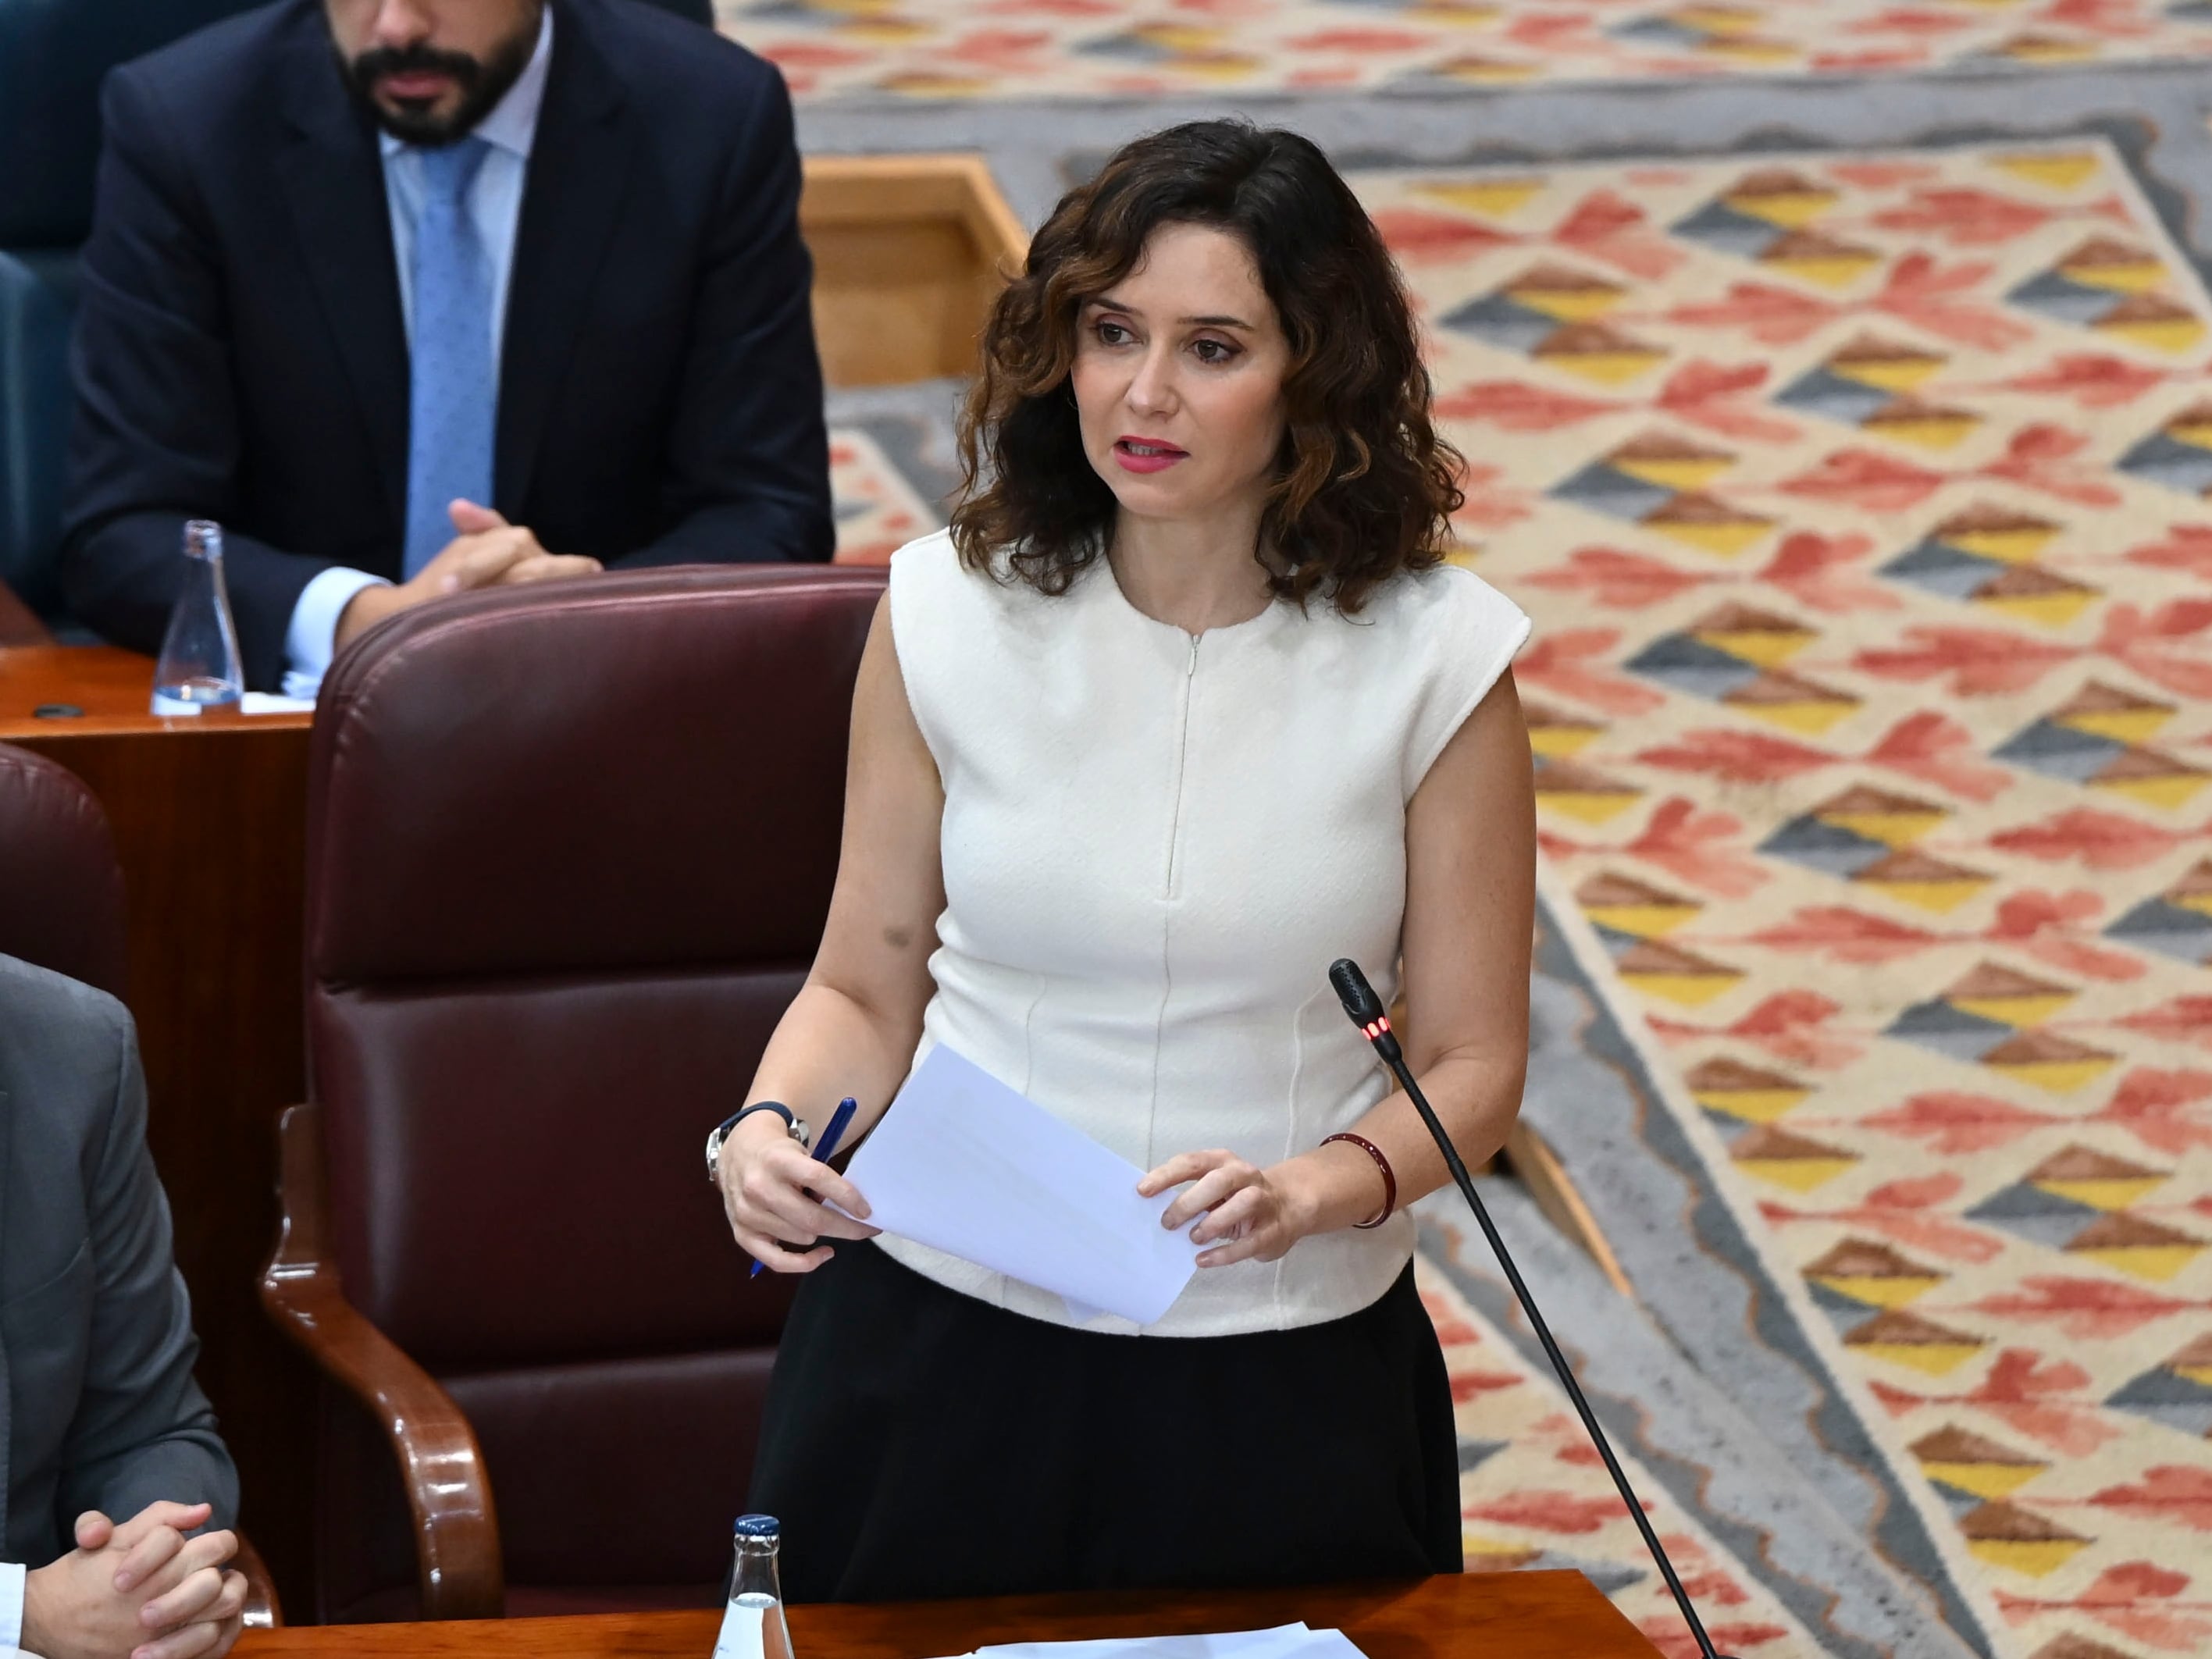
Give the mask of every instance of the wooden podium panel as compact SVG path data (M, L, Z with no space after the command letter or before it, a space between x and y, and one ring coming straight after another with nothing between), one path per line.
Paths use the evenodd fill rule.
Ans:
M799 225L815 261L813 312L826 380L834 387L884 385L972 374L978 333L1006 276L1020 268L1028 238L977 155L806 157Z
M788 1610L795 1659L935 1659L1002 1643L1203 1633L1267 1628L1302 1620L1315 1629L1340 1628L1370 1659L1651 1659L1659 1651L1578 1572L1527 1571L1434 1577L1409 1583L1231 1592L1143 1592L867 1605L796 1606ZM240 1659L709 1659L720 1614L704 1611L438 1624L301 1627L245 1633L234 1651Z
M0 649L0 740L41 753L76 772L100 799L112 824L124 875L130 951L127 1001L137 1024L149 1097L149 1139L172 1206L179 1262L191 1291L203 1350L198 1370L240 1469L244 1516L290 1605L312 1607L306 1576L313 1372L262 1316L253 1287L275 1236L276 1114L303 1097L302 939L308 715L219 713L167 719L149 715L152 659L112 647L40 646ZM82 711L39 718L40 706Z

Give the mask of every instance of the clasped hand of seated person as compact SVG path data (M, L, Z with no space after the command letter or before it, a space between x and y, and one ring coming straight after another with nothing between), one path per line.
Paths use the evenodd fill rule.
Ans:
M226 1567L237 1548L234 1534L222 1530L186 1537L211 1516L210 1505L156 1502L119 1526L95 1510L80 1516L74 1533L77 1548L26 1576L21 1638L23 1650L48 1659L214 1659L228 1650L240 1633L246 1586L243 1574Z
M336 629L335 645L342 648L364 630L392 615L445 595L493 586L512 586L598 573L603 567L599 560L583 556L563 556L547 553L529 528L512 526L495 510L458 499L448 508L457 535L413 577L400 585L365 587L347 604Z
M1190 1225L1193 1243L1214 1245L1196 1258L1201 1269L1246 1260L1276 1261L1304 1236L1352 1224L1374 1213L1381 1201L1372 1166L1356 1150L1327 1146L1264 1170L1221 1149L1181 1154L1145 1175L1136 1190L1146 1198L1188 1182L1161 1218L1170 1230ZM870 1209L858 1188L798 1146L776 1115L760 1111L738 1122L724 1145L717 1168L737 1243L763 1265L779 1272L811 1272L831 1258L825 1239L866 1239L881 1231L865 1223Z

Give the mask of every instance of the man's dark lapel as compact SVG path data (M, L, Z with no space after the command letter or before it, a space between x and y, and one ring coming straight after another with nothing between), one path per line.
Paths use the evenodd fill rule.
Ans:
M551 59L530 159L514 256L505 323L495 453L495 503L511 514L520 511L549 410L557 394L616 226L629 177L633 133L623 117L623 91L604 42L608 22L599 0L550 0L555 14Z
M301 7L280 70L288 133L276 165L315 291L346 365L396 526L404 522L407 478L408 355L398 281L375 126L345 88L320 7Z

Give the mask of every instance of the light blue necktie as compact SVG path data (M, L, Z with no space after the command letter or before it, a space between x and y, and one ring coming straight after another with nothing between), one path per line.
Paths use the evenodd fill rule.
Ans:
M410 579L455 538L448 503L460 496L488 507L491 502L497 389L493 365L491 263L465 205L468 189L489 150L483 139L468 137L451 145L417 151L426 190L413 240L410 449L404 572Z

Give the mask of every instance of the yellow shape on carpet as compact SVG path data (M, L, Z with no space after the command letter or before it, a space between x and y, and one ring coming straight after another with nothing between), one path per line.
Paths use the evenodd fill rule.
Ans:
M2043 1465L1968 1464L1923 1462L1922 1469L1931 1479L1986 1499L2008 1497L2043 1472Z
M1858 1277L1819 1276L1815 1281L1840 1295L1880 1308L1891 1309L1904 1307L1943 1282L1940 1278L1929 1276L1899 1276L1891 1277Z
M1585 881L1576 891L1577 902L1593 921L1614 932L1637 938L1660 937L1698 915L1699 905L1633 878L1602 873Z
M1988 1501L2009 1497L2050 1467L2046 1462L2016 1451L1991 1438L1952 1425L1922 1437L1910 1448L1928 1478Z
M1855 1350L1933 1376L1946 1376L1986 1346L1974 1336L1951 1329L1907 1311L1890 1310L1879 1314L1846 1335L1845 1344Z
M1686 493L1656 510L1642 521L1645 526L1677 542L1723 556L1734 557L1765 538L1773 527L1771 521L1700 494Z
M2070 1060L2047 1060L2010 1064L1985 1060L1994 1071L2052 1093L2071 1093L2102 1075L2115 1061L2108 1054Z
M1698 1064L1684 1079L1693 1097L1707 1109L1754 1123L1773 1122L1806 1098L1810 1091L1789 1076L1727 1057L1717 1057Z
M2205 784L2205 775L2184 768L2169 772L2140 776L2106 777L2093 780L2094 787L2118 793L2159 809L2171 811L2186 805Z
M1894 848L1907 847L1941 824L1948 815L1943 808L1909 797L1863 786L1851 788L1813 809L1811 816L1824 823Z
M1804 1276L1841 1296L1875 1307L1893 1310L1905 1306L1943 1282L1943 1275L1931 1272L1888 1243L1862 1237L1846 1237L1805 1267Z
M1944 1000L1957 1008L1993 1021L2016 1027L2038 1025L2060 1012L2074 999L2075 992L2061 985L1985 961L1956 981L1944 994Z
M2207 329L2202 319L2181 308L2159 303L2125 307L2092 325L2100 332L2118 335L2144 347L2177 356L2193 348L2204 336Z
M1881 891L1894 899L1939 914L1948 914L1990 884L1991 878L1907 848L1896 851L1855 874L1854 883Z
M1764 668L1771 668L1791 658L1818 636L1814 631L1787 617L1732 603L1692 623L1689 631L1696 641Z
M1595 826L1609 821L1639 799L1640 791L1613 781L1570 762L1550 762L1536 772L1534 784L1538 804Z
M1540 73L1540 66L1534 63L1492 58L1476 54L1469 54L1440 63L1435 72L1448 78L1479 84L1511 83L1528 80Z
M2026 1182L2039 1190L2107 1213L2128 1210L2166 1182L2167 1173L2076 1145L2052 1155L2027 1174Z
M1789 229L1802 228L1815 221L1837 201L1838 191L1787 169L1767 169L1747 175L1721 198L1726 206L1736 212Z
M1741 1135L1730 1147L1731 1160L1747 1173L1799 1193L1809 1193L1859 1162L1856 1155L1775 1126L1759 1126Z
M1729 989L1743 977L1739 971L1680 949L1643 940L1621 955L1616 967L1625 982L1643 994L1686 1006L1700 1006Z
M1424 184L1417 187L1419 193L1480 216L1509 216L1544 188L1544 180L1533 179L1504 179ZM1600 309L1583 313L1577 319L1597 315L1618 301L1619 291L1601 283L1596 286L1607 297ZM1516 285L1511 289L1516 298L1539 309L1549 309L1535 299L1524 296Z
M2173 716L2174 708L2093 680L2048 718L2055 724L2130 744L2147 741Z
M2097 173L2100 165L2098 155L2087 151L2063 151L2059 152L2033 152L1995 157L1992 164L2023 179L2063 193L2075 191Z
M1856 1345L1861 1352L1936 1377L1946 1376L1978 1352L1980 1345L1966 1343L1942 1344L1926 1343L1900 1344L1867 1343Z
M1917 405L1899 410L1878 411L1863 422L1864 428L1890 440L1933 450L1953 449L1980 423L1977 416L1962 410Z
M2008 563L2024 562L2034 557L2057 533L2059 526L2048 520L1998 507L1984 506L1968 509L1944 520L1932 532L1932 538L1964 551Z

